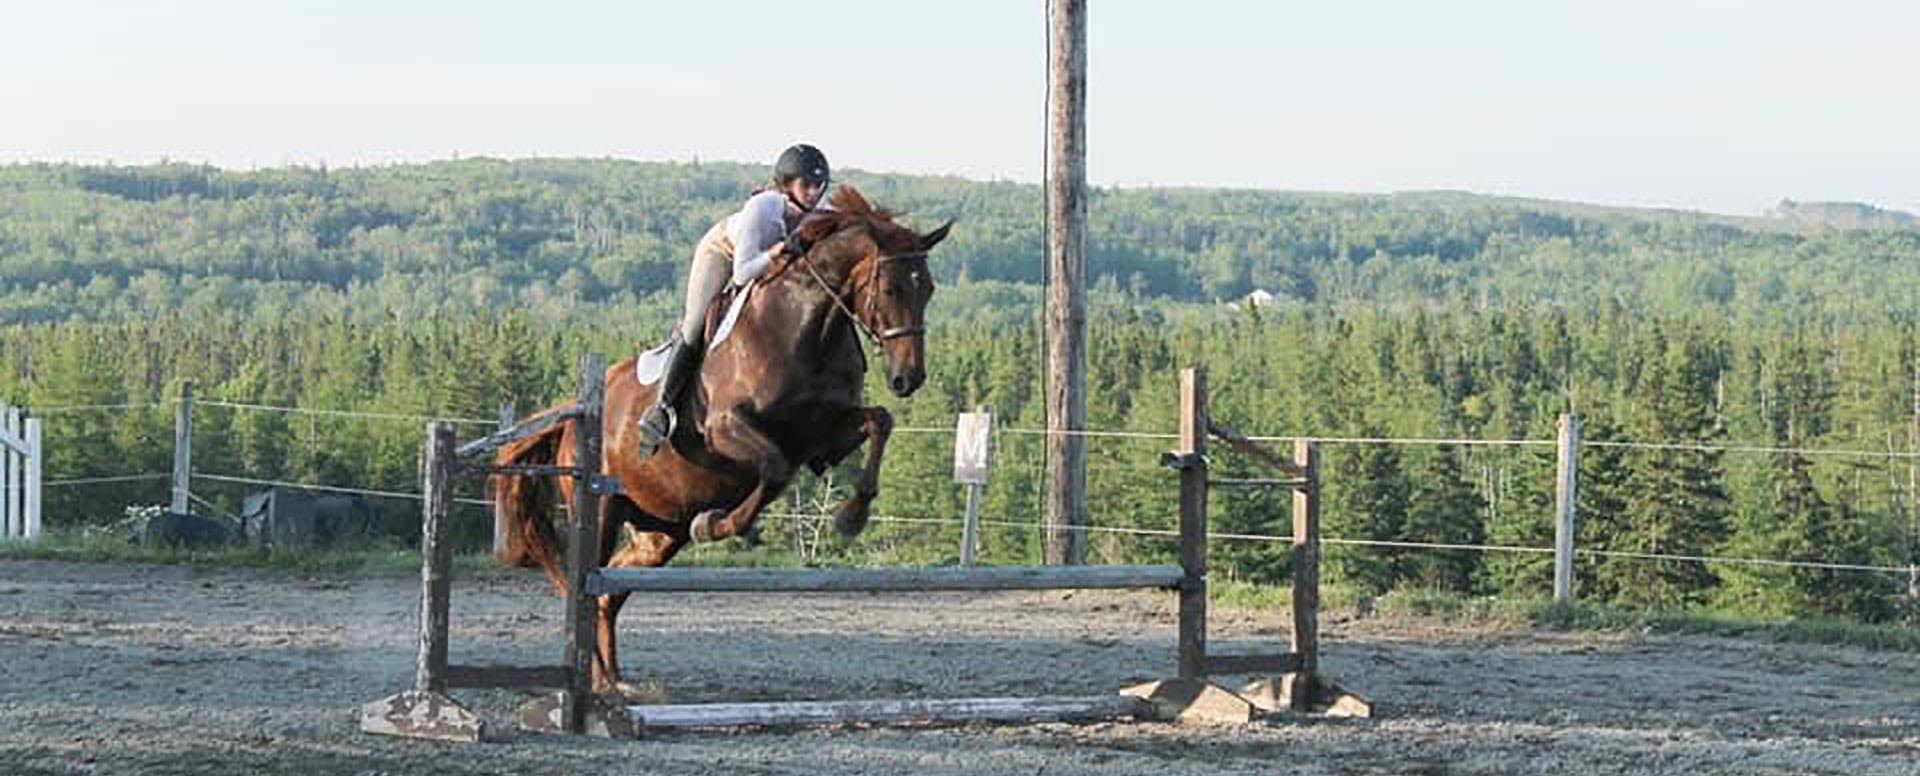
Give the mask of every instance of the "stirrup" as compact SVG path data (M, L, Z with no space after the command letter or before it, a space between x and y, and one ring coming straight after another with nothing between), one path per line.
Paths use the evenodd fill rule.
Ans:
M642 458L650 457L669 441L677 424L677 413L670 405L659 404L655 405L664 420L665 428L656 428L648 422L653 416L652 408L636 422L639 432L639 453Z

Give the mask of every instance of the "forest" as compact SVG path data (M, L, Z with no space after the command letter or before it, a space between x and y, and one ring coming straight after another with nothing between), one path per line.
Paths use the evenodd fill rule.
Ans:
M1217 417L1253 435L1550 441L1561 412L1582 418L1579 546L1576 588L1583 599L1659 608L1703 607L1764 616L1842 615L1877 621L1914 618L1906 573L1638 559L1636 553L1909 566L1920 553L1914 492L1920 424L1920 231L1599 207L1441 192L1379 195L1101 188L1092 201L1089 403L1093 429L1171 433L1179 367L1207 368ZM230 171L194 166L0 166L0 400L47 410L51 479L167 471L171 461L172 397L190 380L200 398L224 403L475 419L461 434L475 436L505 401L526 412L566 397L578 353L625 357L664 334L691 243L764 173L738 164L478 159L396 167ZM762 538L823 561L944 562L956 554L963 491L949 483L954 413L986 404L999 426L983 559L1026 563L1039 559L1042 363L1039 189L1029 184L854 173L844 178L915 223L960 222L934 258L942 286L931 308L929 384L907 401L869 391L899 418L876 511L890 518L852 546L832 542L806 517L770 519ZM1529 548L1552 546L1553 446L1454 443L1326 443L1327 537ZM417 489L418 420L292 414L210 404L196 409L196 471L400 491ZM1174 480L1156 461L1172 441L1147 435L1091 439L1090 494L1096 562L1165 561L1173 543L1149 532L1174 528ZM1329 544L1329 579L1361 590L1436 589L1465 594L1538 597L1550 590L1550 555ZM127 504L164 502L164 482L50 489L49 518L56 529L111 523ZM1254 536L1288 532L1284 493L1216 493L1216 531ZM1253 582L1285 578L1284 543L1229 539L1216 546L1216 574ZM852 474L855 461L795 488L786 512L813 513ZM245 489L209 481L201 495L230 510ZM1274 295L1267 306L1228 305L1258 288ZM1222 456L1227 476L1257 476L1248 462ZM152 403L112 412L58 407Z
M178 164L125 167L36 164L0 166L0 323L136 319L157 311L255 311L267 316L321 312L368 319L517 308L551 319L641 306L674 286L700 233L764 180L765 167L727 163L468 159L427 164L345 169L295 168L237 171ZM1636 310L1682 312L1700 309L1825 317L1910 313L1920 290L1920 229L1822 227L1802 204L1776 218L1743 218L1486 197L1453 192L1353 195L1228 190L1100 188L1091 193L1089 271L1093 285L1139 299L1211 304L1263 289L1286 301L1339 306L1591 307L1612 303ZM841 178L926 227L952 217L959 224L934 263L941 282L1041 283L1041 196L1036 185L850 171Z

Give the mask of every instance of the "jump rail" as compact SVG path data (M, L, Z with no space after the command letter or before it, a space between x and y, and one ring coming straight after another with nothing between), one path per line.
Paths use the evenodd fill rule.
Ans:
M873 592L1058 590L1065 589L1178 589L1185 580L1185 571L1178 565L1154 566L1089 566L1067 567L1033 566L896 568L888 569L747 569L692 567L647 569L605 568L592 575L587 593L594 596L625 592Z

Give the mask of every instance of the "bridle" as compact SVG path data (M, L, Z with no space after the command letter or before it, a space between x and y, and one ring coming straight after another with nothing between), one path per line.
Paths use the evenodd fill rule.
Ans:
M926 330L924 325L899 326L877 332L868 324L867 319L855 313L833 285L829 284L811 263L809 254L802 254L799 261L809 274L833 300L840 312L844 313L867 338L877 345L903 337L924 337ZM875 294L873 286L882 265L889 262L929 258L926 251L891 255L883 255L873 260L864 284L867 289L864 308L868 316L872 316Z

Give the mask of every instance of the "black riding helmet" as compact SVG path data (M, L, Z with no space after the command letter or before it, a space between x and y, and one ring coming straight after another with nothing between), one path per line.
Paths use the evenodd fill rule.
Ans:
M808 144L796 144L783 151L776 162L774 178L777 185L784 186L795 179L804 180L810 183L824 183L830 181L830 168L825 155L817 148Z

